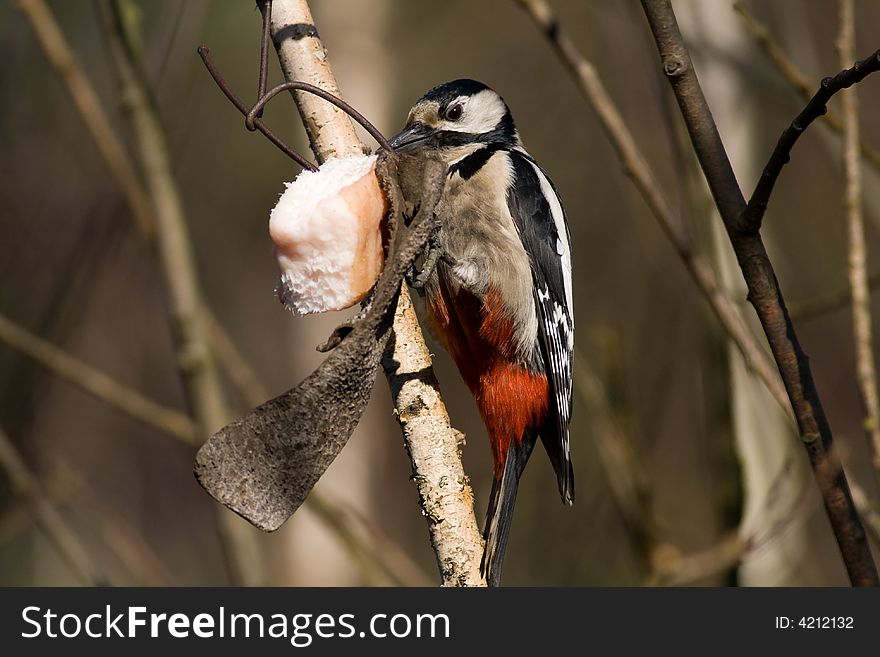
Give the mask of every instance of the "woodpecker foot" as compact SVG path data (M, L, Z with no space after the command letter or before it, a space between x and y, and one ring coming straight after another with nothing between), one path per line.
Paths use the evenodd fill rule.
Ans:
M439 242L439 234L436 230L429 240L421 257L422 263L415 262L407 271L405 275L406 281L409 286L415 289L423 289L434 272L439 262L444 262L448 264L452 264L451 258L445 253Z

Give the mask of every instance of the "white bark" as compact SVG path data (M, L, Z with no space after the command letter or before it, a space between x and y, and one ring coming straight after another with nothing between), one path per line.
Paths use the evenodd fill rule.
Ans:
M429 531L444 585L459 586L478 586L484 584L479 571L479 563L482 552L482 540L473 511L473 497L458 454L458 434L450 425L448 415L430 371L431 360L408 295L404 288L395 317L393 358L398 367L386 371L396 410L412 460L422 508L428 520ZM306 0L275 0L273 4L272 31L282 68L287 78L309 82L341 97ZM342 111L311 95L299 93L295 95L314 152L320 162L330 157L364 152L350 119Z

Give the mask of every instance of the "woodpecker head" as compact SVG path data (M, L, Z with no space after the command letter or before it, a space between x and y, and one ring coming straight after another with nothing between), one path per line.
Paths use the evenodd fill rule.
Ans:
M521 144L511 113L503 100L496 92L480 82L467 79L460 79L437 86L426 93L410 110L405 128L389 141L396 151L417 154L428 151L448 162L456 160L477 148L490 145L512 148Z

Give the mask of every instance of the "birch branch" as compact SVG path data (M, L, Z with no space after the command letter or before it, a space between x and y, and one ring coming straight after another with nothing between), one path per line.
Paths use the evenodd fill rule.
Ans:
M855 508L846 476L833 445L833 436L812 376L808 360L800 345L785 306L783 296L760 234L760 220L778 171L768 165L751 202L747 205L735 177L710 110L696 76L669 0L641 0L661 59L663 69L677 100L694 148L708 182L749 289L749 299L754 306L771 348L795 414L799 433L810 460L838 546L852 584L860 586L878 585L878 577L863 527ZM785 132L771 160L771 165L787 142ZM858 72L846 80L858 81ZM821 471L834 473L826 477Z
M421 506L428 522L430 536L444 586L484 586L479 567L483 544L473 511L473 496L460 459L458 432L452 428L433 373L430 354L425 343L406 288L401 291L394 320L393 335L383 364L406 445L411 458ZM335 95L340 95L306 0L275 0L272 4L271 32L285 77L289 80L298 80L316 85ZM359 154L364 150L347 115L329 104L309 95L293 92L316 159L321 163L332 156Z
M848 256L857 380L864 417L863 424L876 476L880 475L880 410L873 344L869 285L867 273L867 250L862 207L862 184L859 153L860 135L857 86L842 90L843 123L843 163L845 183L844 203L849 244ZM839 0L839 24L838 48L842 68L846 68L855 58L855 9L853 0Z

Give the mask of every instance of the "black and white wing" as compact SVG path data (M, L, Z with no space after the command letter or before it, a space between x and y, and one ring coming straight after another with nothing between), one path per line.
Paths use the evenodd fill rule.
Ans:
M534 160L525 152L517 149L509 152L514 182L508 191L508 207L532 264L534 299L538 314L538 339L550 388L551 410L548 421L542 431L541 437L556 472L561 496L565 502L571 503L575 495L570 452L569 426L572 408L572 369L574 334L570 237L561 202L551 182Z

